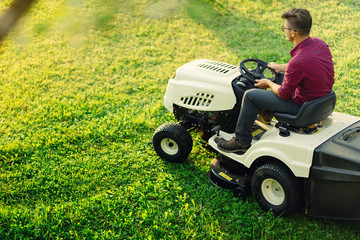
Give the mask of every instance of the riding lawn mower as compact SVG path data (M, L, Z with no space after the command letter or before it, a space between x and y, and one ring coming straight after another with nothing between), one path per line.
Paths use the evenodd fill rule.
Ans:
M302 207L311 216L341 219L360 219L360 117L335 112L336 94L332 92L326 96L304 103L297 114L274 113L274 117L269 124L256 119L252 131L253 140L250 148L244 153L230 153L221 151L217 146L216 139L221 138L228 140L235 136L235 128L241 106L242 98L246 90L254 88L255 79L267 78L281 85L283 74L271 70L267 71L267 63L258 59L246 59L237 66L231 64L204 59L198 59L190 62L178 68L174 76L169 80L164 99L165 107L174 114L177 123L169 122L158 127L153 136L153 146L159 157L170 162L183 163L192 151L193 141L190 132L198 131L201 137L218 155L210 162L209 178L212 183L220 187L231 191L243 199L253 196L262 209L266 211L270 210L276 215L285 216Z

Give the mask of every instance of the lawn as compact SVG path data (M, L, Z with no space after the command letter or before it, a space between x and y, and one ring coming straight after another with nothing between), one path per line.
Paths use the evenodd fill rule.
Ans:
M204 148L202 140L193 133L194 149L184 164L167 163L158 158L152 147L152 133L163 123L176 120L163 106L163 98L168 80L181 65L194 59L205 58L236 64L249 57L282 63L290 59L289 52L294 45L286 41L280 29L282 25L281 13L291 7L303 7L309 9L313 16L312 36L323 38L330 46L335 64L336 78L334 89L338 96L336 110L360 117L360 44L359 29L360 5L357 0L331 1L315 0L158 0L50 0L37 2L0 47L0 239L278 239L360 239L360 221L346 221L311 218L301 211L282 219L262 211L252 197L243 202L230 193L210 184L207 178L210 161L216 156ZM10 1L1 1L0 9L5 9Z

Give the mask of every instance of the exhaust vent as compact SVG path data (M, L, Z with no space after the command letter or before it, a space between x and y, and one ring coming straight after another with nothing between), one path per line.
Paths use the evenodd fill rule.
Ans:
M209 107L214 97L214 95L203 93L197 93L196 96L183 97L180 99L180 103L186 105L190 106Z
M220 73L225 74L231 70L238 68L236 66L225 63L213 61L205 61L207 62L200 63L197 67L205 69L216 72Z

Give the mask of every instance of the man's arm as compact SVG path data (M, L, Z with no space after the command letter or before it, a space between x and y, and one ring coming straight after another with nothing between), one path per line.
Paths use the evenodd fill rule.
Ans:
M275 83L268 79L257 79L255 84L255 88L256 87L264 89L270 88L273 93L277 96L279 97L279 94L278 89L279 89L281 85Z
M283 72L285 72L287 65L288 64L277 64L274 62L269 62L267 66L272 69L275 70L276 73Z
M278 91L281 86L281 85L275 83L268 79L257 79L255 85L255 87L266 89L270 88L273 93L277 96L280 97L279 95L279 91ZM285 72L288 64L276 64L275 62L271 62L269 63L268 64L268 68L274 69L273 70L277 73L282 72Z

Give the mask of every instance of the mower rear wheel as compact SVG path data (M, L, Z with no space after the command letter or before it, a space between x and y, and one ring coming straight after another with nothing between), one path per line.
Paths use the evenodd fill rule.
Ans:
M254 173L251 180L251 185L254 196L257 202L263 210L267 211L272 210L275 215L279 215L286 216L292 212L300 205L301 201L301 192L298 180L287 168L282 165L278 163L268 163L259 167Z
M176 123L166 123L158 127L153 136L153 145L155 150L159 157L167 161L180 163L186 160L192 149L193 143L190 133L182 126Z

